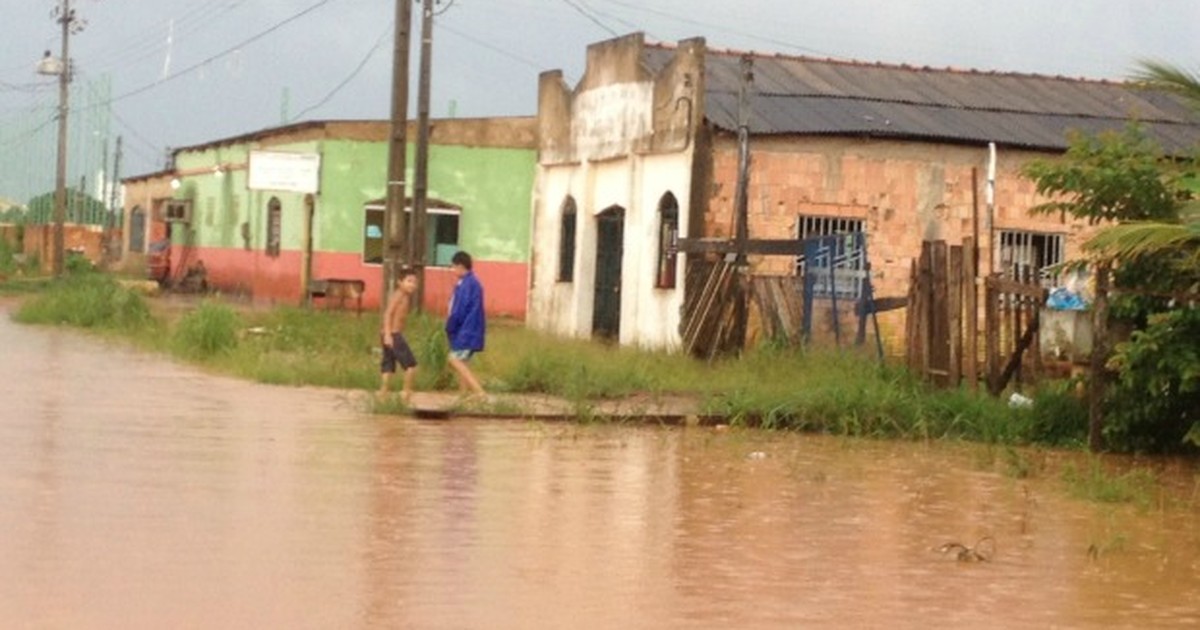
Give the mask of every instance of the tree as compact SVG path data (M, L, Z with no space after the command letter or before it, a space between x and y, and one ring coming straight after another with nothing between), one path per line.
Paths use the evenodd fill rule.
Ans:
M1175 214L1179 220L1166 222L1132 222L1106 228L1088 242L1084 248L1094 253L1120 260L1132 260L1169 253L1177 254L1181 272L1200 274L1200 201L1200 172L1193 168L1178 179L1178 183L1189 193L1191 198L1185 201ZM1200 113L1200 76L1181 68L1157 61L1143 61L1133 78L1142 86L1179 95ZM1189 166L1195 167L1194 162L1189 162Z
M1200 432L1200 312L1174 297L1196 289L1200 276L1198 249L1200 232L1193 217L1200 165L1192 157L1168 156L1135 125L1119 133L1072 136L1070 148L1062 159L1033 161L1025 170L1040 192L1056 199L1036 208L1034 212L1067 214L1094 223L1112 223L1084 245L1090 263L1102 258L1115 263L1113 284L1116 294L1109 317L1133 329L1128 340L1117 344L1107 366L1116 374L1104 402L1106 422L1103 432L1109 447L1121 450L1177 450Z

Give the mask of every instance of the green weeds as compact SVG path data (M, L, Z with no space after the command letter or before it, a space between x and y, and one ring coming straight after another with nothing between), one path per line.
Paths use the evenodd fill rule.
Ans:
M1062 477L1070 492L1076 497L1102 503L1131 503L1143 508L1150 507L1159 484L1153 473L1145 469L1135 469L1122 473L1112 473L1106 470L1098 459L1093 458L1082 470L1074 465L1067 465L1062 472Z
M153 323L149 308L142 296L119 285L113 278L100 274L88 273L70 276L49 285L47 289L25 302L14 315L15 320L25 323L67 325L84 328L135 332L144 329Z
M581 420L593 417L598 400L634 395L683 394L702 400L702 414L729 417L730 424L864 437L919 439L966 439L998 444L1020 444L1052 436L1073 436L1075 419L1064 430L1046 418L1062 416L1051 403L1017 411L982 393L932 389L903 370L880 364L874 357L851 352L805 351L769 345L711 364L680 355L599 344L586 340L559 339L506 321L492 321L486 349L472 365L490 392L545 393L569 400ZM143 344L236 376L267 383L373 390L379 385L379 314L284 308L259 311L233 308L214 301L203 303L174 323L162 324L166 332ZM137 339L137 324L150 318L142 299L99 274L83 274L75 289L75 279L30 301L22 311L22 321L63 322L83 326L125 326ZM441 319L419 313L410 318L406 335L418 358L417 388L424 391L452 389L457 382L446 365L447 346ZM107 304L102 314L89 314Z

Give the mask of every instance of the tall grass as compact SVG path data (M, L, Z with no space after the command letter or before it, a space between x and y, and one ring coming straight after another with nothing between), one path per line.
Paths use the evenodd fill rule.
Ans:
M237 347L239 334L242 324L239 316L233 309L226 305L209 301L205 301L196 309L183 316L175 326L172 336L172 347L178 354L189 358L204 359L230 352Z
M1004 443L1025 441L1027 421L1023 412L1011 410L995 399L963 390L933 390L904 372L881 364L867 356L851 352L801 352L767 348L718 367L709 382L722 384L729 389L707 392L708 412L729 416L734 422L771 428L787 428L855 436L898 437L918 439L961 438Z
M14 254L14 249L11 243L6 238L0 238L0 277L9 275L16 272L18 267Z
M48 289L23 303L14 316L16 320L25 323L68 325L78 327L111 330L137 331L153 324L153 319L145 299L140 295L122 287L113 279L103 274L87 273L67 277L50 285Z
M1143 508L1149 507L1153 502L1159 481L1151 471L1144 469L1134 469L1123 473L1109 472L1098 459L1092 458L1082 470L1073 465L1068 465L1063 469L1062 476L1070 492L1077 497L1100 503L1131 503Z
M701 400L706 413L722 416L737 424L858 436L928 439L957 438L1005 444L1074 438L1078 419L1070 415L1072 400L1067 396L1048 397L1046 405L1017 411L990 397L965 390L934 390L902 369L881 365L874 357L847 351L806 351L767 345L738 357L707 363L686 356L552 337L510 322L494 321L489 326L487 348L473 364L488 391L550 394L572 400L584 416L595 400L639 394L684 394ZM373 389L379 385L379 315L290 308L239 312L218 303L204 303L169 327L165 350L220 371L266 383L327 386L348 389ZM141 298L94 273L84 279L72 280L28 303L18 316L24 321L61 321L83 326L105 325L135 330L137 323L148 316ZM450 389L456 382L446 365L447 345L440 318L415 313L405 333L418 359L417 385L420 390Z

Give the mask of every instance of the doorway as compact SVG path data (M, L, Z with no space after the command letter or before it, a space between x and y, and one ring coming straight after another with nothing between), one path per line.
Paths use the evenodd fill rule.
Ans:
M620 330L622 269L624 218L625 210L618 206L612 206L598 215L597 220L598 229L595 280L595 295L593 311L593 336L613 340L619 339Z

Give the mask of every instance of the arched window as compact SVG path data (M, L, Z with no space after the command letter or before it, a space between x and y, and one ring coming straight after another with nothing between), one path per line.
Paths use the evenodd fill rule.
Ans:
M562 206L559 258L558 281L563 282L573 282L576 238L577 208L574 199L568 195Z
M130 214L129 241L129 251L137 253L141 253L145 251L146 222L146 214L144 210L140 205L136 205L132 210Z
M277 197L273 197L268 201L267 212L267 229L266 254L271 257L277 257L280 255L281 243L281 202Z
M677 252L679 223L679 209L677 200L672 193L668 192L660 199L658 211L659 219L657 268L655 278L655 288L672 289L676 287Z

